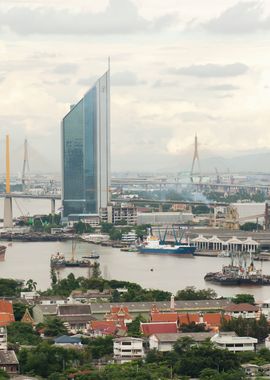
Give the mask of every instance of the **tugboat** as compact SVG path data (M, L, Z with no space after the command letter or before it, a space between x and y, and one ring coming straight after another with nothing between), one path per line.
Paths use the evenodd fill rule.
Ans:
M72 242L72 255L71 259L66 259L64 254L62 254L58 252L55 254L51 256L50 262L51 268L56 268L75 267L89 267L93 266L89 260L83 259L84 260L79 259L75 259L75 252L76 244L74 240Z
M231 254L231 264L222 267L222 271L218 272L210 272L205 275L204 280L220 285L240 286L243 285L258 285L256 286L270 285L270 275L264 275L261 270L256 269L252 258L250 253L250 262L248 266L246 264L246 257L240 254L238 257L238 262L234 266L234 258Z

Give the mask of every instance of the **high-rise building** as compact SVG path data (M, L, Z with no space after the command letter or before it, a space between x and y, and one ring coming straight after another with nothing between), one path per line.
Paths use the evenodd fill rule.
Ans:
M108 70L94 85L76 105L72 105L68 114L63 118L62 125L62 190L63 216L66 217L71 214L98 214L101 208L107 207L110 200L110 71Z

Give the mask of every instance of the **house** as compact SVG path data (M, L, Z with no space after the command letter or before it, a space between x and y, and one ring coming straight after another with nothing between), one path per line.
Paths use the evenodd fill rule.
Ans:
M244 371L246 376L250 377L254 377L258 375L260 370L260 368L259 366L254 364L249 364L249 363L247 364L242 364L241 366Z
M259 318L259 307L246 303L241 303L239 304L232 304L226 307L225 310L225 314L230 316L234 318L238 318L240 316L243 318L248 318L255 319Z
M55 317L57 314L57 305L55 304L44 305L42 304L38 304L34 306L33 311L33 318L36 323L42 323L49 317Z
M66 325L69 331L75 333L79 331L87 331L88 325L90 321L95 318L91 315L91 309L90 305L86 304L75 304L71 305L58 305L57 315Z
M117 338L113 340L113 346L114 358L115 362L121 364L132 360L141 359L145 357L145 352L143 344L144 340L140 338L128 337L123 337L121 338Z
M266 365L261 365L260 368L260 372L265 376L270 377L270 364L264 364Z
M77 336L78 337L74 336L63 335L63 336L58 337L54 339L54 341L55 345L62 346L80 346L82 345L81 340L81 338Z
M0 353L0 368L7 372L9 375L13 375L19 373L19 363L16 355L14 351L12 350L1 350Z
M151 349L155 349L159 351L164 352L172 351L173 347L173 346L176 342L178 340L182 338L187 337L191 338L196 343L200 343L204 341L213 337L215 333L211 332L207 332L189 333L184 333L179 332L179 333L158 334L154 334L149 337L149 348Z
M42 305L63 305L68 303L68 299L67 297L55 296L42 296L38 298L38 303Z
M111 296L111 290L105 290L101 292L98 290L94 289L92 290L90 289L85 292L84 292L80 290L76 290L72 291L69 297L69 303L88 303L101 301L102 302L108 302Z
M88 330L93 337L103 336L110 335L115 335L117 330L117 325L115 321L102 321L94 320L89 323L89 325Z
M234 352L251 351L255 351L256 347L257 342L258 344L258 339L250 337L240 337L235 334L235 332L223 332L215 335L211 338L211 341L219 348L227 349L230 351Z
M28 301L32 301L36 300L39 296L38 292L36 291L25 291L20 293L20 298L23 300Z
M170 333L177 333L178 331L177 322L159 322L143 323L141 322L140 326L142 334L146 336L149 336L154 334L163 333L163 334Z
M261 313L268 319L270 319L270 299L263 301L264 302L260 305L261 307Z
M0 300L0 326L6 326L15 321L12 303L9 301L4 300Z
M7 350L7 328L3 326L1 327L0 328L0 350Z

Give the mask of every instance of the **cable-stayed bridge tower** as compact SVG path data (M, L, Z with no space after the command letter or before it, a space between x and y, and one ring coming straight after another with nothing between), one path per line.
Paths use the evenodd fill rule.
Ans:
M201 184L202 178L202 174L201 169L199 156L198 149L198 141L197 134L195 134L194 151L194 152L191 169L190 175L190 179L193 184L194 180L194 176L197 175L199 176L199 181ZM197 162L199 172L197 173L194 172L195 164Z
M7 135L6 138L6 192L4 200L4 228L12 228L13 226L12 213L12 198L10 190L10 150L9 139L9 135Z
M27 189L29 184L29 170L30 172L29 164L28 147L28 143L27 139L25 139L24 144L24 156L22 174L22 189L24 193Z

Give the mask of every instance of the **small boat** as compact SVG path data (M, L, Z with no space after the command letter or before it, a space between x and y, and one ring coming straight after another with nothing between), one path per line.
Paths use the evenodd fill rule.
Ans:
M76 244L73 240L72 242L72 255L71 259L67 259L64 254L57 252L57 254L51 256L50 263L51 267L54 268L76 267L90 267L94 265L87 259L76 259L75 256L75 252Z
M97 254L92 254L88 256L83 256L84 259L99 259L100 256Z

